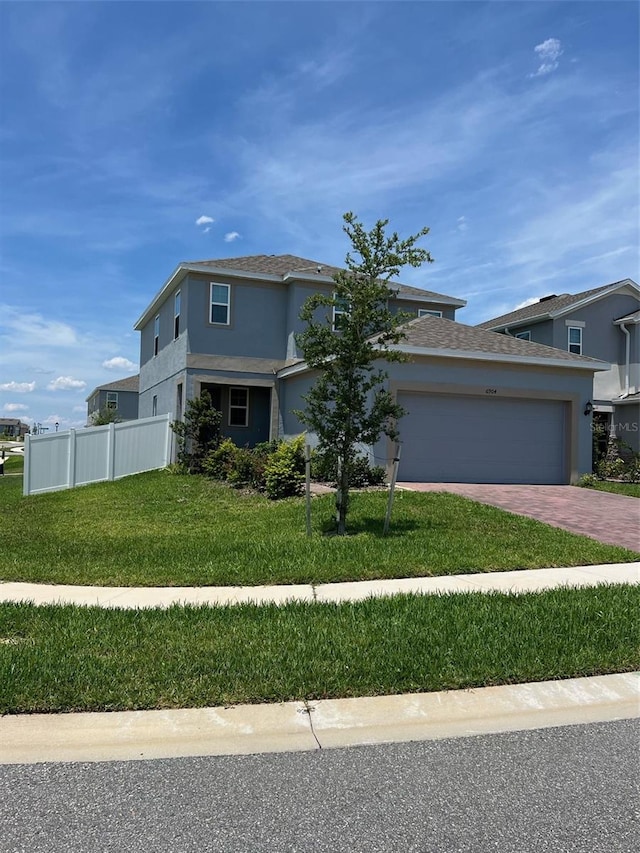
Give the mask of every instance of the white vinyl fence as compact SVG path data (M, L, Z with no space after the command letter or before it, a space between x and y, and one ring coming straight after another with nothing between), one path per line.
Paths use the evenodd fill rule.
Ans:
M36 436L25 436L25 452L23 494L29 495L70 488L95 482L117 479L128 475L165 467L170 462L172 446L171 414L78 430L71 430Z

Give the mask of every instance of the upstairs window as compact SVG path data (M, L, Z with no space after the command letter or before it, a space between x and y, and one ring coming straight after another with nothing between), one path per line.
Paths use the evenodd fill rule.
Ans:
M240 387L231 387L229 391L229 426L235 426L246 427L248 424L248 388Z
M154 357L158 355L159 349L160 320L160 316L156 315L154 322L154 336L153 353Z
M578 355L582 355L582 328L570 326L568 329L568 351Z
M442 318L442 311L438 310L424 309L418 309L418 317L431 316Z
M338 331L343 317L349 314L350 304L348 300L335 294L333 296L334 303L333 304L332 327L333 331Z
M230 285L224 284L211 283L210 290L211 297L210 300L210 321L212 324L229 325L229 321L230 313L229 309L230 305Z
M152 398L152 416L157 416L157 403L158 399L156 394Z
M106 392L106 409L117 409L118 403L118 392Z
M181 292L177 291L174 298L174 340L177 339L180 333L180 322L181 300Z
M530 341L531 339L531 332L528 330L524 331L522 331L515 334L515 338Z

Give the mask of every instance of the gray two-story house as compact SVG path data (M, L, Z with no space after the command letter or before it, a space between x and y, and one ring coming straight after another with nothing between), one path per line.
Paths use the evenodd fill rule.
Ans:
M498 335L458 323L454 316L465 300L394 282L390 284L389 309L407 315L406 337L400 346L408 361L388 366L388 388L408 413L399 424L403 442L399 478L407 480L478 482L572 482L591 467L591 436L583 410L592 396L593 374L609 366L583 355ZM241 446L251 446L265 440L299 434L304 428L293 412L305 406L302 398L316 378L296 346L296 333L304 330L299 309L313 292L333 293L336 267L290 255L259 255L179 264L134 326L141 334L139 417L168 413L181 419L187 401L207 390L223 417L223 432ZM386 437L366 451L377 464L389 464L395 452Z
M87 405L87 425L92 425L92 418L102 411L112 411L120 421L133 420L138 419L139 375L132 376L106 383L93 389L86 399Z
M591 400L595 424L599 423L611 434L621 439L637 452L640 446L640 286L629 278L575 294L549 295L528 306L482 323L477 328L493 331L519 339L541 343L576 354L590 356L608 363L609 369L595 373Z

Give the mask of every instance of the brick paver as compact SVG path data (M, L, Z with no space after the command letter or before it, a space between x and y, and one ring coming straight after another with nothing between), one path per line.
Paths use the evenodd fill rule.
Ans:
M462 484L452 483L398 483L398 486L420 492L445 491L454 493L562 528L578 534L585 535L605 543L621 546L640 553L640 500L636 498L571 486Z

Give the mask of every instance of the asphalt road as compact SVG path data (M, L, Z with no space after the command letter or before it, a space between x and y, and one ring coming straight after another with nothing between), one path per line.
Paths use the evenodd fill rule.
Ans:
M406 852L471 853L636 853L640 848L638 824L640 737L638 720L456 739L297 753L91 764L56 764L0 767L0 850L4 853L75 853L79 851L142 851L181 853L216 851L223 853L344 851L349 853Z

